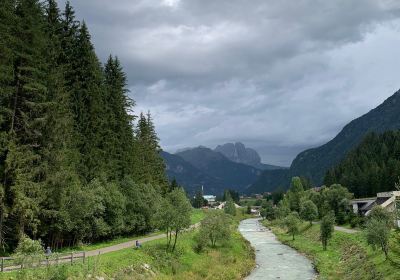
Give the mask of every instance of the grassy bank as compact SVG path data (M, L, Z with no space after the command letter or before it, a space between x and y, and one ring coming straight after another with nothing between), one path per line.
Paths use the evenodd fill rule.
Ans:
M205 251L198 254L195 250L195 231L184 233L179 240L176 252L168 254L165 250L165 239L156 240L144 244L140 250L127 249L90 258L86 264L63 265L51 267L47 269L25 270L21 272L6 273L0 274L0 280L49 279L70 280L93 279L97 276L106 279L217 279L242 279L252 270L255 264L254 257L254 252L250 245L235 229L231 238L219 244L214 248L207 247ZM240 214L235 219L239 220L248 217Z
M368 246L362 233L351 234L337 231L335 231L326 251L323 251L320 239L320 230L319 225L313 225L310 227L306 222L302 225L300 234L296 236L294 241L286 232L286 230L281 228L276 224L265 222L267 226L271 228L280 241L294 248L308 256L313 262L319 274L319 279L355 279L359 280L366 279L386 279L391 280L400 279L400 264L400 256L398 253L398 241L396 237L399 233L393 233L393 237L391 241L391 247L390 260L385 260L384 255L379 249L375 250Z

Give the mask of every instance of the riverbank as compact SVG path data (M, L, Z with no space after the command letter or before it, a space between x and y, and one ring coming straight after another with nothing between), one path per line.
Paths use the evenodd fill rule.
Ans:
M233 228L231 238L213 248L208 247L201 253L196 252L195 230L184 233L178 241L177 250L173 253L166 253L165 248L165 239L155 240L145 243L141 249L137 250L130 248L94 257L88 258L85 264L62 265L51 267L47 269L26 270L18 272L0 274L0 279L4 280L47 279L67 280L100 279L113 279L117 280L134 279L241 279L248 275L254 266L254 252L249 243ZM242 218L238 215L237 220Z
M281 242L288 245L309 257L313 262L315 267L319 274L319 279L327 279L331 280L342 279L355 279L359 280L368 279L386 279L391 280L400 279L400 266L395 263L400 263L400 259L398 241L398 234L394 233L391 244L390 260L385 260L384 254L378 249L374 251L371 247L367 245L362 232L350 233L335 231L329 243L326 251L323 251L321 243L319 239L320 229L318 224L315 224L310 227L308 223L303 223L300 233L296 236L294 241L285 231L276 224L264 221L264 225L268 226L274 233Z

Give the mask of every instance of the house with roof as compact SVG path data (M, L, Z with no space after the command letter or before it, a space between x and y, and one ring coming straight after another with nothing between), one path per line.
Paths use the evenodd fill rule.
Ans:
M352 208L354 213L364 216L368 216L373 207L378 206L386 209L392 213L397 212L400 208L400 191L393 191L389 192L385 192L377 193L377 197L363 198L355 199L351 200ZM396 216L397 224L400 225L399 221L397 215Z

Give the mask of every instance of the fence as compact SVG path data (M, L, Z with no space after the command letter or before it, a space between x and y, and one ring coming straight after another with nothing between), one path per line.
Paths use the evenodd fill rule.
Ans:
M76 261L81 259L84 264L86 257L86 252L74 252L67 254L55 254L47 258L33 258L29 259L28 257L21 260L16 258L8 257L0 257L0 272L4 272L18 270L26 268L35 268L44 266L62 264L71 263L71 265Z

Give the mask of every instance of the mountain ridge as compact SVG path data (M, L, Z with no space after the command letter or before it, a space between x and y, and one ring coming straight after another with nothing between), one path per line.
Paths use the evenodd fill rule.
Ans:
M356 147L367 133L372 132L381 133L386 131L400 128L400 89L378 106L361 116L349 122L333 139L318 147L306 150L298 154L286 172L265 171L255 183L247 189L247 192L255 192L272 191L278 187L288 187L291 176L301 176L308 177L314 185L318 185L322 183L326 172L332 167L340 162L350 150Z

